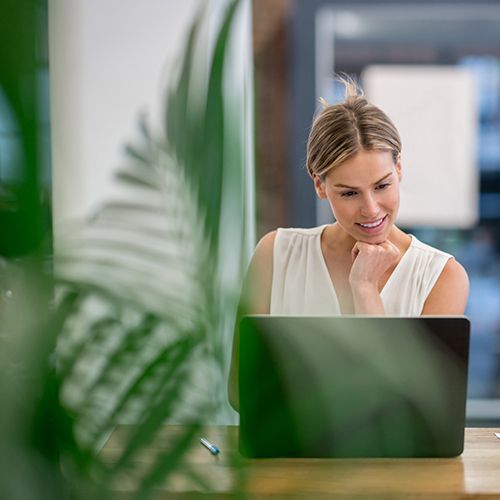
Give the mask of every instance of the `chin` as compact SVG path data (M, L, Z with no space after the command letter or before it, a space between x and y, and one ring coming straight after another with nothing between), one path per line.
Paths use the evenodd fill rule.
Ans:
M380 234L370 235L359 235L359 234L354 238L358 241L370 244L380 244L384 242L388 239L390 232L384 231L384 232Z
M388 240L385 238L377 237L379 238L374 238L360 237L362 238L357 238L357 242L358 241L369 244L376 245L380 244Z

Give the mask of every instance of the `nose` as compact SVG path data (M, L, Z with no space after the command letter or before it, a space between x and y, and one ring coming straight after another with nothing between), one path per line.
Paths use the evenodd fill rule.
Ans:
M368 193L362 199L362 203L360 208L360 212L362 216L368 219L374 219L379 213L379 207L378 203L376 199L372 194Z

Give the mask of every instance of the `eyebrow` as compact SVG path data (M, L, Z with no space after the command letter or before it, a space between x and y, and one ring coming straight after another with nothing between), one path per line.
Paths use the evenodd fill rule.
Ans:
M359 188L339 183L340 184L335 184L334 187L345 188L346 188L354 190L360 189ZM393 172L391 172L389 173L374 183L372 184L375 185L376 185L380 183L385 180L392 175L393 175Z

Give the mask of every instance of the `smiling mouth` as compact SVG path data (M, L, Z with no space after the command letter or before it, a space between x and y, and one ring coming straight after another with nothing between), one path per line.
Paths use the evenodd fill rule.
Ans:
M382 218L370 223L355 223L358 225L364 228L369 229L374 229L382 225L385 220L387 216L387 215Z

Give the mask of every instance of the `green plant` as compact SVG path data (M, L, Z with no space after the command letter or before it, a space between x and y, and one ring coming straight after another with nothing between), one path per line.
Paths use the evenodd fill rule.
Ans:
M116 172L122 194L104 204L91 220L68 229L55 261L56 305L49 307L53 282L39 272L46 293L36 293L43 325L31 323L22 337L7 327L9 338L16 338L8 355L21 354L20 368L29 374L24 380L6 363L5 379L17 379L29 408L12 405L11 423L23 413L22 425L16 425L16 434L5 436L10 456L17 455L24 469L31 471L32 498L63 498L70 494L80 497L103 495L122 474L136 473L137 489L136 498L148 498L157 484L182 467L182 456L207 416L212 415L222 399L213 387L224 378L224 355L221 350L220 333L233 316L236 291L222 282L221 241L231 232L239 250L243 236L243 175L242 144L237 130L231 125L231 113L224 96L224 70L232 24L238 5L238 0L230 2L217 36L207 78L201 63L207 52L201 33L204 14L201 10L190 30L179 73L167 92L165 134L159 135L149 129L145 118L139 124L140 140L127 146L129 162ZM184 421L184 432L144 470L133 472L135 458L152 442L166 419ZM133 422L122 452L113 465L105 464L97 453L116 423ZM18 484L22 477L5 474L2 483L10 498L29 498ZM26 317L27 303L14 301L5 308L11 326L20 324L19 318ZM12 404L16 391L5 390L2 395L3 404ZM204 489L210 490L210 484L190 471L185 471ZM233 218L222 222L228 198L232 202ZM37 340L30 350L22 339L36 334ZM15 265L9 263L6 274L15 274ZM197 388L196 376L209 383ZM180 399L190 402L180 408Z

